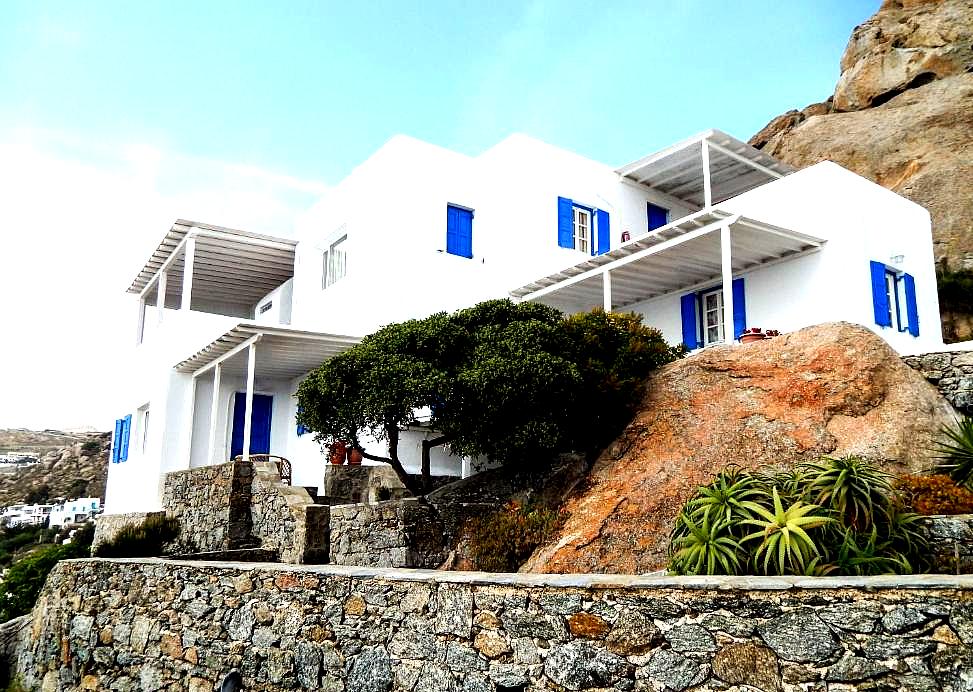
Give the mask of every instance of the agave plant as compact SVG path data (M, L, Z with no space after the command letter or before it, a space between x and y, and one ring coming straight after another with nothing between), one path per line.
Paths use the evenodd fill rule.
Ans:
M754 565L766 574L771 574L771 566L775 567L777 574L794 573L803 575L815 556L821 556L821 551L806 531L834 522L832 518L820 514L821 507L798 500L785 509L775 486L772 490L773 508L769 509L751 501L746 505L758 518L744 520L743 523L759 527L759 530L745 536L740 542L762 539L754 554ZM763 555L763 565L759 564Z
M710 485L700 487L695 497L687 503L686 512L698 524L708 517L713 524L725 526L731 534L736 533L735 529L741 520L753 518L753 514L746 504L759 496L761 492L753 477L736 466L731 466L719 474Z
M941 433L947 439L936 443L934 450L937 454L936 470L941 473L949 475L957 485L973 490L973 418L964 418L954 425L947 425L942 428Z
M843 525L859 531L867 531L872 527L878 515L886 516L892 491L891 476L861 457L850 456L842 458L823 457L820 461L803 465L806 476L806 491L809 499L816 504L831 508L841 520Z
M739 555L741 551L738 541L726 533L726 522L713 522L708 514L704 513L699 524L695 523L692 518L683 513L677 522L686 528L687 533L673 542L673 553L669 569L676 573L693 575L700 574L737 574L740 569Z
M865 576L884 574L912 573L913 569L907 556L894 549L890 542L880 539L877 526L873 526L869 533L857 533L851 529L845 529L836 551L835 559L836 571L842 574Z

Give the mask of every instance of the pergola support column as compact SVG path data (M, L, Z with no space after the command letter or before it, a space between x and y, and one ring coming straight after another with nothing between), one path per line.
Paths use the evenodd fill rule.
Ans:
M159 275L157 291L157 298L156 305L158 314L157 316L158 322L162 322L164 314L167 289L168 272L164 270Z
M213 390L211 403L210 422L207 450L207 455L208 463L218 463L215 457L216 451L216 435L219 412L221 377L222 365L218 362L214 367Z
M253 398L256 358L256 344L251 344L248 348L248 359L245 404L243 451L243 457L244 461L249 461L250 457L252 421Z
M731 230L729 224L724 224L720 229L721 262L722 278L723 315L724 335L724 343L731 343L734 339L734 312L732 282Z
M708 208L712 206L712 193L709 143L704 139L701 143L701 153L703 180L704 208Z
M195 250L196 240L195 236L189 236L186 241L184 252L185 254L184 261L181 303L180 310L191 310L191 305L192 289L194 269Z
M602 273L603 287L603 307L606 312L611 312L613 307L611 275L610 271L606 270Z

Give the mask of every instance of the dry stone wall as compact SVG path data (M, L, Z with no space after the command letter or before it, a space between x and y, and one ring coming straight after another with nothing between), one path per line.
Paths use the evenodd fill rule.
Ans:
M443 563L445 555L444 527L435 509L414 497L373 504L338 505L330 508L330 551L329 560L332 564L383 567L434 568Z
M503 575L356 568L112 560L78 560L59 563L45 587L21 641L17 669L26 686L48 690L109 689L118 691L176 689L210 692L232 671L238 671L245 690L316 689L355 692L500 692L512 690L729 690L741 685L773 692L808 690L967 690L973 675L973 577L785 578L681 578L596 575Z
M162 504L168 515L179 520L180 532L173 552L182 553L213 552L252 547L249 503L253 469L247 464L226 463L169 473L165 477L163 489Z
M929 543L934 571L949 574L973 574L973 515L960 515L946 516L940 515L921 518L921 527Z
M973 351L931 353L904 357L904 362L917 370L940 391L945 398L959 411L967 415L973 415Z

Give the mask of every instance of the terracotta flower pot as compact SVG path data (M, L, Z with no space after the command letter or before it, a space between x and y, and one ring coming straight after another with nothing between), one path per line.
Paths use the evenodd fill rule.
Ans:
M766 335L762 333L749 333L741 335L740 339L741 343L748 343L765 339Z
M335 442L330 449L330 463L334 465L340 465L344 464L347 450L347 445L343 442Z
M347 463L350 465L361 465L363 458L362 453L357 449L353 447L349 447L347 451Z

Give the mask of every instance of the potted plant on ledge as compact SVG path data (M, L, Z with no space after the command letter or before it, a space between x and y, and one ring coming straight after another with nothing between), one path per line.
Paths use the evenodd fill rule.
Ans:
M780 335L779 331L770 329L765 331L758 327L752 327L746 329L739 338L741 343L749 343L755 341L763 340L769 338Z

